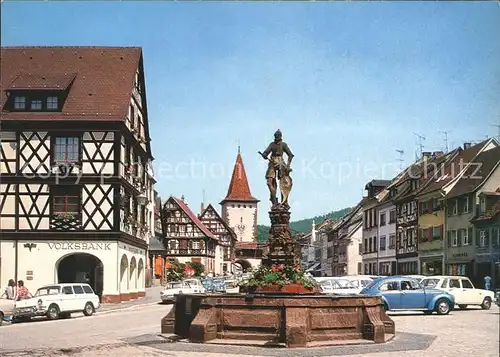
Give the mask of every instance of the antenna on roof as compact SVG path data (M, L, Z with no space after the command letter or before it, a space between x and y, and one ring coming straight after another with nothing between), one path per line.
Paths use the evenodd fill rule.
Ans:
M445 153L448 153L449 149L448 140L448 135L449 131L440 131L438 132L444 135L445 151Z
M396 152L398 152L400 156L399 159L396 160L400 162L400 167L401 171L403 169L404 155L404 150L400 149L396 149Z
M418 137L419 141L419 145L420 157L424 156L423 155L423 146L424 148L423 141L427 140L426 139L426 137L417 133L414 133L414 135Z
M240 154L240 140L239 139L237 140L238 154Z

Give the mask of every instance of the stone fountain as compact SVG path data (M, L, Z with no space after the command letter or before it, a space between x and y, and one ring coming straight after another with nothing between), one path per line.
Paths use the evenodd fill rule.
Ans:
M259 286L253 293L237 294L187 294L177 295L174 307L162 320L161 329L163 334L174 334L195 343L230 344L237 344L294 347L308 347L368 343L383 343L393 338L395 334L395 323L386 315L382 301L378 296L358 295L321 295L315 289L293 288L268 289ZM262 262L264 266L288 265L297 266L300 261L300 249L293 236L289 227L290 209L288 198L293 185L290 166L293 155L287 144L282 141L282 133L278 130L275 134L275 139L260 156L269 161L266 178L270 193L271 209L269 213L271 224L268 245ZM282 200L277 199L278 183ZM287 163L283 158L283 154L287 154Z

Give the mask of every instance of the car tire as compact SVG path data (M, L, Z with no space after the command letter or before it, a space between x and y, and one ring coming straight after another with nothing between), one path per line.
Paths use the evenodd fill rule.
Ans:
M468 305L466 304L460 304L458 305L461 310L465 310L466 309Z
M389 310L387 303L384 302L383 306L383 310L386 312L390 311Z
M85 305L83 312L84 315L87 316L92 316L95 311L95 309L92 303L91 302L87 302Z
M450 306L450 302L446 299L442 298L437 301L435 307L435 311L436 311L438 315L447 315L450 311L451 310Z
M57 305L53 304L51 305L50 305L46 314L46 315L49 320L55 320L59 318L60 312L60 311Z
M491 302L492 304L491 298L487 297L483 300L483 301L481 305L481 308L484 310L489 310L491 307Z

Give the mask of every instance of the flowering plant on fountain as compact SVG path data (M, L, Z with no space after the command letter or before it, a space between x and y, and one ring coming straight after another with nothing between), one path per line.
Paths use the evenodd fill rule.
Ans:
M261 266L254 272L252 277L248 280L239 284L241 287L245 287L249 291L274 292L310 293L318 291L318 285L316 281L308 276L304 270L303 271L299 265L294 266L282 264L278 265L272 265L271 267Z

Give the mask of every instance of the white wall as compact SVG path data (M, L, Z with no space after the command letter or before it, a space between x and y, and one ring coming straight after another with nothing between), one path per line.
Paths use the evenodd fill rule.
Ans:
M116 268L117 278L114 279L119 283L115 284L120 294L143 292L145 291L145 269L147 261L146 250L127 244L120 242L118 244L118 259L114 260L117 262ZM128 263L126 267L121 263L126 261Z
M392 223L389 223L390 217L390 211L396 209L395 205L391 204L380 206L378 211L379 217L379 237L377 242L379 250L378 258L387 260L385 261L396 259L396 253L395 248L391 249L388 249L390 242L390 236L396 234L396 222ZM380 250L380 244L382 236L386 236L386 243L385 250ZM380 217L382 213L385 213L386 219L386 223L384 226L380 225Z
M15 241L2 240L0 243L0 285L3 289L6 286L9 279L15 279ZM0 292L1 295L4 292Z
M255 235L255 229L257 209L257 203L233 202L226 202L223 206L223 217L225 215L226 223L233 229L237 236L237 241L242 242L254 242L257 238ZM240 230L238 226L242 226L243 230Z
M363 227L362 225L352 234L350 243L347 247L347 270L346 275L358 275L358 263L362 263L362 256L359 252L359 246L362 242L363 236ZM360 268L363 269L363 267ZM363 272L360 273L363 274Z

